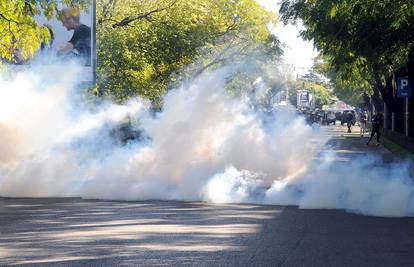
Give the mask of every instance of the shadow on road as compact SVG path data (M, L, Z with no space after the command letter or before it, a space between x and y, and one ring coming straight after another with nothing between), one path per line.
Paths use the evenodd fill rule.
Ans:
M36 199L18 199L0 198L0 265L39 266L244 266L414 266L414 218L388 218L368 217L335 210L300 210L295 207L290 207L238 204L218 205L196 202L152 201L132 202L85 200L76 198ZM332 127L325 133L332 137L326 147L320 149L320 155L335 152L334 160L341 164L347 164L357 156L377 154L385 161L396 159L383 147L365 147L365 139L356 134L346 134L341 127Z
M14 199L0 198L0 265L39 266L255 266L414 266L414 260L411 256L414 252L414 219L394 219L362 216L335 210L300 210L294 207L265 206L244 204L230 205L213 205L197 202L160 202L156 201L136 202L120 202L73 199Z
M7 264L49 266L89 264L144 266L171 265L175 264L193 265L198 262L208 265L215 263L221 257L228 260L237 256L245 250L251 240L260 230L264 222L275 217L283 208L273 206L245 205L210 205L203 203L179 202L126 202L92 201L77 199L5 199L0 199L0 265Z

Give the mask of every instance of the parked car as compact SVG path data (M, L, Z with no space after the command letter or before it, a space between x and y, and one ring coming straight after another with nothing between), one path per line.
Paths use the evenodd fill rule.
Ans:
M327 114L327 124L330 125L328 124L333 123L335 126L336 122L336 116L332 111L328 111Z
M342 119L342 112L340 111L339 111L335 112L336 121L337 120L341 121Z
M317 114L318 118L318 122L322 124L326 124L326 112L322 110L319 110Z

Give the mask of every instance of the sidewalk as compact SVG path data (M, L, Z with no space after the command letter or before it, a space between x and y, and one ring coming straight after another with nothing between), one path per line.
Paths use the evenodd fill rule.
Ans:
M333 153L335 158L336 163L347 165L362 159L359 157L378 157L379 160L375 160L373 167L377 167L394 168L396 163L411 162L411 167L409 167L409 177L414 177L414 159L412 154L408 155L399 151L398 150L398 146L390 141L381 137L379 146L376 145L376 140L372 140L368 147L366 143L369 139L370 134L365 134L363 138L360 135L358 126L352 126L352 133L347 133L347 127L339 125L323 126L323 129L330 138L325 147L322 153L326 152ZM397 150L393 147L391 146L397 146ZM390 145L393 149L389 149Z
M388 149L384 145L384 140L381 136L380 144L378 147L376 144L376 140L372 140L368 147L366 144L369 139L370 133L365 133L363 138L360 135L360 131L359 126L352 126L352 133L347 133L347 129L346 125L341 126L340 124L336 124L338 125L324 126L323 128L331 137L327 145L331 148L333 152L339 156L344 160L352 160L355 156L370 155L375 155L381 157L386 162L400 159L404 158L401 155L394 154Z

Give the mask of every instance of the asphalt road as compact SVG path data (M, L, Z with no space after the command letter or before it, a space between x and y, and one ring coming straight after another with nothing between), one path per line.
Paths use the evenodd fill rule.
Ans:
M363 216L336 210L301 210L295 207L252 205L248 204L218 205L196 202L182 202L160 201L131 202L86 200L72 198L60 199L18 199L0 198L0 265L35 266L414 266L414 218L384 218ZM367 147L358 135L344 133L344 128L336 126L329 130L334 137L327 146L350 160L356 153L379 153L386 158L393 156L382 147Z

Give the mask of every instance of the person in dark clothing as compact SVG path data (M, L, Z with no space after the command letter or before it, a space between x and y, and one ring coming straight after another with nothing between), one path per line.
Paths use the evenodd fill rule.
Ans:
M374 135L376 135L377 147L380 143L380 134L381 136L380 129L381 125L382 127L383 118L381 113L376 113L378 114L374 115L371 121L372 123L372 128L371 135L367 143L366 142L367 147L372 139L373 139Z
M348 133L351 133L351 127L353 124L354 118L352 113L350 112L349 111L346 115L346 120L348 129Z
M65 8L60 12L59 17L62 22L62 24L68 31L75 30L72 37L65 46L62 47L58 52L58 54L65 55L72 53L72 54L85 60L85 65L89 66L91 59L91 28L85 25L80 22L79 11L72 8Z

